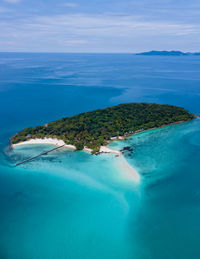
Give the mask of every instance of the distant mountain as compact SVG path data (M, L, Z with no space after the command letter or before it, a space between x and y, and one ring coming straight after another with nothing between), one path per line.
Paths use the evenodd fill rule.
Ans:
M173 51L154 51L153 49L153 51L138 53L135 55L145 55L150 56L154 55L161 56L181 56L196 55L200 55L200 52L189 52Z

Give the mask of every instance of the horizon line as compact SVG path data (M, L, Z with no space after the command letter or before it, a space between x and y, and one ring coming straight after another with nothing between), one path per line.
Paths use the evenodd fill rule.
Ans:
M190 51L172 50L154 50L153 49L149 50L136 52L82 52L64 51L0 51L0 53L16 53L33 54L39 54L43 53L50 54L134 54L146 53L153 51L159 52L168 51L166 52L178 51L184 53L192 53L190 54L196 53L200 53L200 51L199 50L195 51Z

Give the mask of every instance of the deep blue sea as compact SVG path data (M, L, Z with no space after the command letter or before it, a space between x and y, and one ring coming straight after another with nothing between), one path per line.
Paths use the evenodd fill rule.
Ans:
M124 146L131 146L134 152L126 152L124 155L128 162L139 172L141 179L139 184L129 179L119 167L117 158L112 155L93 156L85 152L72 152L68 150L59 150L15 168L15 163L52 147L48 145L22 146L11 152L9 148L9 138L25 127L45 124L53 120L87 111L127 102L152 102L182 106L195 114L200 114L200 56L183 56L177 57L163 56L140 56L127 54L56 54L0 53L0 259L7 259L157 259L200 259L200 120L196 119L186 123L149 131L135 135L124 141L110 143L112 147L118 149Z

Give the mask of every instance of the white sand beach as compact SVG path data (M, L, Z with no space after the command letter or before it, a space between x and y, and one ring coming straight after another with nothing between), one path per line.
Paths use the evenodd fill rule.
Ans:
M141 182L140 181L140 174L129 164L120 151L109 148L105 146L101 146L100 149L100 153L109 153L114 154L118 156L117 162L117 166L126 178L131 180L137 183Z
M85 151L91 153L92 153L93 150L91 148L85 147L84 147L83 151Z
M59 146L63 146L64 144L64 147L72 149L76 150L75 149L77 148L73 145L69 145L67 144L62 140L61 140L54 138L44 138L42 139L38 138L34 138L36 139L31 139L26 141L15 144L12 145L13 148L17 146L27 145L38 144L44 144L55 145L59 147Z
M121 152L117 150L114 150L105 146L101 146L99 152L102 153L110 153L118 155L122 154L121 153Z
M34 139L30 139L26 141L21 142L16 144L12 144L12 146L13 148L17 146L27 145L38 144L47 144L59 146L63 146L67 148L70 148L75 150L77 148L73 145L67 144L62 140L60 140L56 138L36 138ZM121 151L114 150L109 148L105 146L101 146L99 152L102 153L112 153L118 155L122 154L119 152ZM88 152L91 153L92 153L92 149L89 148L85 146L83 150Z

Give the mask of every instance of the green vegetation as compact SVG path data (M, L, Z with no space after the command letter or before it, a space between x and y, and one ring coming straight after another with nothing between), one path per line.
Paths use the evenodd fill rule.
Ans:
M82 150L84 146L91 148L95 151L98 151L100 146L107 144L108 140L112 137L128 135L140 130L144 130L181 121L186 121L194 118L194 114L190 113L183 108L170 105L163 105L147 103L128 103L84 113L75 116L59 119L61 120L53 121L46 125L27 128L17 134L10 139L13 144L25 141L29 138L41 138L48 137L62 139L68 144L72 144L76 146L78 150Z

